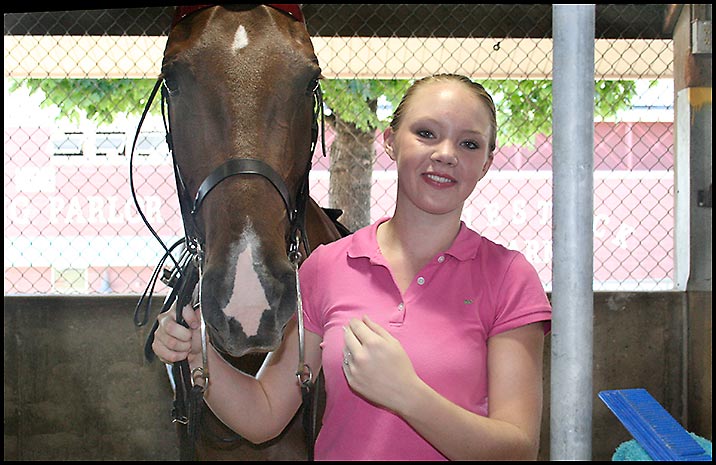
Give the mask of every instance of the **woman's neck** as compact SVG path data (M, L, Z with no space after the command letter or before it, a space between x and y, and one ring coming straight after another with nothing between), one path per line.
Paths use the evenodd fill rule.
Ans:
M429 260L436 254L449 248L458 234L460 227L460 219L459 214L438 215L423 214L413 215L402 215L397 210L395 216L381 225L378 230L378 242L383 252L391 251L399 252L403 255L411 256L421 262Z

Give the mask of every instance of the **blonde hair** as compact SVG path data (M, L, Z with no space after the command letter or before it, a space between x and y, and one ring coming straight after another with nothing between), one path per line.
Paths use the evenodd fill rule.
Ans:
M489 140L489 148L491 154L496 148L496 137L497 129L496 110L494 102L491 96L482 85L469 79L468 77L456 74L436 74L421 79L414 82L406 92L402 98L393 115L390 125L393 131L397 130L401 122L403 114L408 103L416 89L430 83L437 82L447 82L449 81L460 82L468 86L487 106L490 112L492 133Z

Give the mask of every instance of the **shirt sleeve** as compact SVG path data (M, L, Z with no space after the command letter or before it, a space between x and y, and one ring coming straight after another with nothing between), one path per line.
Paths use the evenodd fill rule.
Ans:
M520 252L516 252L505 272L502 283L499 289L494 323L489 333L488 337L525 325L541 321L545 322L544 327L545 334L549 333L551 326L551 306L535 269Z

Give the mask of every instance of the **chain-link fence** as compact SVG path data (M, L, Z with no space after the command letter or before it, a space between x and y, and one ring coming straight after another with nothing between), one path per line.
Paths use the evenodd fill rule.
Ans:
M142 107L159 69L169 23L163 8L114 11L72 12L5 14L4 235L5 294L93 293L141 293L163 251L138 217L129 189L129 153ZM546 288L551 289L551 74L552 68L551 11L550 5L306 5L304 11L323 72L327 123L328 157L316 151L311 177L311 194L320 204L345 209L344 221L353 228L392 214L396 191L396 167L383 150L380 134L407 82L434 73L460 73L482 82L495 98L499 115L498 147L492 168L465 205L463 221L486 237L523 252L537 269ZM603 6L597 10L598 36L595 42L594 285L596 290L674 290L674 174L672 40L638 28L644 15L653 14L655 5L623 5L617 14ZM160 116L152 116L140 135L133 174L139 202L152 225L168 244L183 234L171 165ZM368 167L346 182L330 169L340 163ZM352 113L341 107L336 96L355 93Z

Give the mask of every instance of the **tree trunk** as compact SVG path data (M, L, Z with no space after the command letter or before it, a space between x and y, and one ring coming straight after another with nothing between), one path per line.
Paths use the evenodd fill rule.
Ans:
M371 190L373 161L376 157L373 145L375 136L373 132L368 133L360 130L353 124L345 122L335 115L331 122L336 134L335 138L330 150L330 172L329 201L330 207L341 209L344 213L339 219L349 230L354 231L370 224Z

